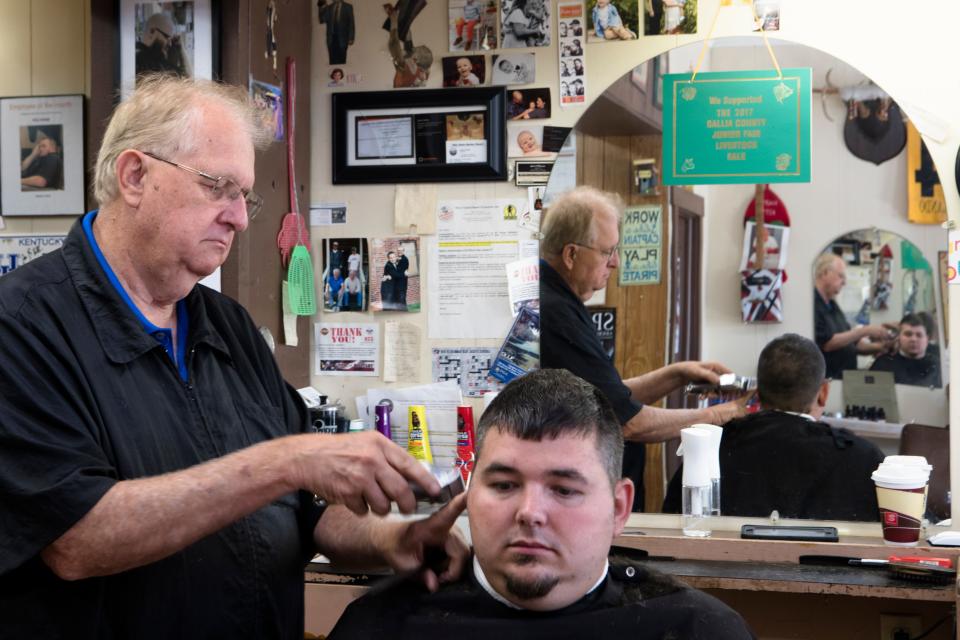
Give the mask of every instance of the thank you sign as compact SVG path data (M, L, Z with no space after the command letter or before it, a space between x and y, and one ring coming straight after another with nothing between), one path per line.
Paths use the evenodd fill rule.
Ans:
M663 183L668 184L718 184L743 183L809 182L811 157L811 68L782 69L782 77L772 70L700 73L691 82L691 74L667 74L664 79Z

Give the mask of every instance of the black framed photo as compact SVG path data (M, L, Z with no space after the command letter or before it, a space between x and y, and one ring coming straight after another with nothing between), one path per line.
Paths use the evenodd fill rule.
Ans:
M332 183L337 184L507 180L505 133L505 93L502 86L454 89L332 93L333 158Z
M0 99L0 170L3 214L8 216L29 215L75 215L84 213L84 163L83 116L84 96L71 95L37 96Z

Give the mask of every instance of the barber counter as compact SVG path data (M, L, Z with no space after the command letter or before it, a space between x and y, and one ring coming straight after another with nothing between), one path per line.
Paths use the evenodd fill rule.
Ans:
M737 531L714 531L710 538L688 538L678 529L630 526L615 544L647 552L649 566L713 595L741 613L759 638L824 638L876 640L884 629L906 624L912 638L940 623L924 640L960 639L954 628L958 591L957 583L941 584L895 577L887 568L846 566L831 558L887 558L890 554L951 558L956 564L960 548L930 547L899 548L882 545L875 537L842 534L838 543L741 540ZM306 631L317 635L329 633L344 608L383 575L334 573L327 565L310 564L305 573Z

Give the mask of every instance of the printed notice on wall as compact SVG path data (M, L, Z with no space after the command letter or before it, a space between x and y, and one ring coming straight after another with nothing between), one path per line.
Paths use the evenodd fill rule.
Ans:
M0 276L5 275L35 258L60 248L65 240L65 236L45 235L18 235L16 236L0 236Z
M469 347L465 348L432 348L432 377L434 382L442 382L450 380L454 380L458 382L464 395L468 397L479 397L488 392L501 390L503 384L491 377L489 373L498 352L498 347Z
M429 338L442 339L502 338L512 325L506 269L508 263L517 260L519 253L520 228L518 222L518 213L525 204L522 200L501 199L488 201L440 201L437 210L437 238L430 248L430 273Z
M375 323L315 323L315 346L314 375L351 376L379 376L379 325Z
M662 226L662 209L660 205L628 207L623 217L620 253L619 285L632 285L655 284L660 283L661 271Z
M384 367L383 376L384 382L395 382L399 380L415 380L419 377L420 349L421 336L419 327L411 323L393 322L386 322L384 326Z

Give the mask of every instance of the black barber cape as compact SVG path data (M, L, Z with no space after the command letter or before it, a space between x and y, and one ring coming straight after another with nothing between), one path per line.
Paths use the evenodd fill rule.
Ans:
M764 411L734 420L724 425L720 451L721 481L721 512L726 515L767 517L774 509L784 518L878 521L879 517L875 488L871 475L885 456L876 446L844 429L809 420L799 415L777 411ZM680 513L682 504L682 466L670 481L664 503L664 513Z
M187 638L303 638L303 569L313 551L312 530L320 515L307 493L291 493L160 561L114 575L71 581L60 580L41 559L39 553L81 519L116 482L184 469L268 439L306 430L309 422L301 400L283 380L267 346L247 314L235 301L198 284L185 299L189 317L187 368L190 376L185 383L161 344L146 331L106 277L78 220L61 250L42 256L0 278L0 385L0 638L133 640Z
M556 640L582 638L603 638L631 640L662 640L666 638L693 640L730 640L754 638L753 634L739 615L717 599L644 567L642 563L611 559L610 573L599 587L576 603L552 612L536 612L514 609L495 600L478 583L471 570L460 582L443 586L436 594L429 594L418 584L408 581L382 592L367 595L353 602L341 617L328 640L387 637L397 640L487 640L491 639Z
M584 304L569 288L558 273L543 260L540 260L540 292L541 334L540 343L541 367L565 369L600 389L611 404L621 424L625 424L641 410L644 405L632 399L630 389L624 385L621 377L606 353ZM645 448L642 443L626 442L624 451L623 476L631 478L636 488L633 511L643 511L643 475L645 460Z
M923 386L940 388L942 386L941 379L939 358L929 353L919 359L908 358L899 353L892 355L886 354L877 357L869 369L873 371L888 371L894 374L895 383L918 386Z

